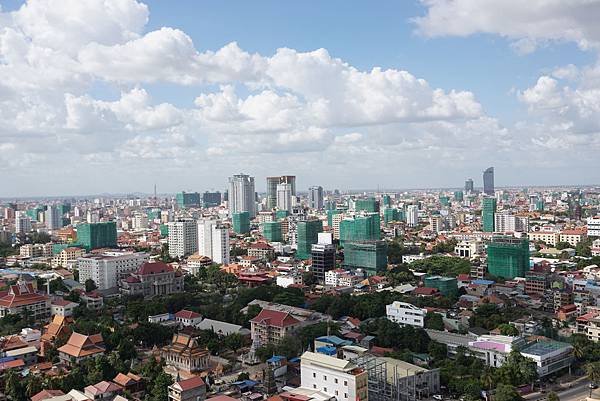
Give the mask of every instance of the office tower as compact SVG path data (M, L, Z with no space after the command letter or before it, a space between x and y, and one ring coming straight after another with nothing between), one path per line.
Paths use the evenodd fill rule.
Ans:
M465 181L465 192L469 193L474 191L474 184L473 179L470 178Z
M232 215L232 219L233 231L237 234L245 234L250 232L250 221L249 212L246 211L242 212L237 212Z
M376 213L372 213L367 215L355 216L350 218L346 218L341 221L339 225L339 233L340 245L344 247L347 242L359 241L378 240L380 239L380 216Z
M168 237L169 255L172 257L184 257L194 254L198 249L198 244L197 223L192 219L181 219L177 221L168 223Z
M229 178L229 190L228 194L229 210L232 215L241 212L248 212L249 218L252 219L256 216L256 207L255 202L256 196L255 191L254 178L244 174L239 174Z
M463 191L455 191L454 194L454 200L458 202L463 202L464 198L464 194Z
M357 268L364 269L369 276L376 275L383 271L385 271L387 267L387 249L385 241L367 241L349 242L345 244L344 251L344 260L343 265L350 268Z
M495 216L497 205L496 198L486 197L483 198L482 215L482 227L484 232L494 232L495 228L494 223L495 225Z
M488 195L494 195L495 191L494 184L494 167L488 167L483 173L483 181L484 193Z
M494 236L487 248L487 257L488 271L490 275L511 279L518 277L524 277L529 269L529 241L525 238L516 238L508 236Z
M284 210L291 211L292 207L292 198L291 185L284 183L277 185L276 202L276 206L278 210Z
M176 194L176 201L179 208L200 207L201 205L200 195L198 192L188 193L183 191Z
M320 284L324 284L325 280L325 272L335 269L336 251L335 245L322 243L312 244L311 253L312 264L311 268L316 280Z
M383 196L382 198L384 207L390 207L391 205L391 199L390 195L386 195L388 194L384 195Z
M217 224L217 220L207 219L201 219L203 220L198 220L197 225L198 252L199 255L208 257L212 259L213 250L212 245L212 233L213 227Z
M398 209L394 208L388 208L390 207L383 209L384 223L386 226L390 223L394 221L400 221L399 216Z
M100 248L108 248L117 246L117 233L116 222L112 221L108 222L86 223L77 225L77 239L79 243L89 251L90 250Z
M50 230L54 230L58 229L62 227L62 217L59 213L57 206L53 205L49 205L45 212L45 221L46 227Z
M312 209L322 209L324 205L323 192L323 188L320 186L313 186L309 188L309 204Z
M221 204L222 200L222 194L219 192L210 192L206 191L202 196L202 200L204 208L205 207L213 207L218 206Z
M17 211L15 214L15 234L22 234L29 233L32 229L31 220L29 216L25 212L21 211Z
M354 205L354 210L358 212L359 211L363 211L371 213L378 213L379 211L379 203L375 198L371 197L372 198L363 199L359 199L355 200Z
M417 226L419 222L418 211L418 206L416 205L409 205L407 206L406 219L407 225L410 227L415 227Z
M211 258L215 263L220 264L226 265L230 263L230 253L229 232L228 228L218 222L216 225L212 226L212 233L211 237L212 241L212 253Z
M277 186L280 184L290 184L291 196L296 196L296 176L272 176L267 178L267 189L266 193L267 207L269 209L274 209L277 205Z
M261 224L261 228L262 234L265 239L270 242L282 242L283 240L282 225L280 221L268 221L270 222L265 222Z
M318 242L318 233L323 231L322 221L318 220L309 220L307 221L301 221L297 223L297 247L296 258L305 260L311 258L311 253L312 245Z
M71 204L69 203L63 203L58 205L57 206L58 212L61 217L67 213L70 212L71 206Z
M450 200L449 196L441 195L439 197L440 204L443 206L449 206Z

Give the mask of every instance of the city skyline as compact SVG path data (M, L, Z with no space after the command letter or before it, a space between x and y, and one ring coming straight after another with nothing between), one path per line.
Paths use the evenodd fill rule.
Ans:
M522 6L520 2L458 1L381 2L377 8L361 3L327 2L316 11L302 4L232 2L234 7L183 1L177 3L125 1L112 8L111 2L32 0L3 1L0 18L6 28L0 35L3 80L0 89L0 176L0 197L142 192L156 184L170 194L185 188L220 189L234 166L260 178L292 170L299 179L299 186L415 188L449 187L476 175L487 165L496 166L498 186L593 184L599 183L597 151L600 147L598 52L600 37L595 26L600 6L582 1L548 8L541 4ZM506 25L503 11L509 13L512 24Z

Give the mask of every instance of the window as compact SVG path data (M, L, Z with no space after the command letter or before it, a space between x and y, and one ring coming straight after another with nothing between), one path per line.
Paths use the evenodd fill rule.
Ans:
M325 392L327 392L327 388L325 387L323 387L323 392L327 393Z
M316 378L316 373L313 372L313 378Z
M323 380L326 381L327 381L327 376L325 375L323 375Z
M348 384L347 380L344 380L344 386L348 386Z
M338 380L336 377L334 380L335 384L338 384Z
M348 394L346 393L344 393L344 398L348 398Z
M313 384L313 388L316 389L317 388L316 384Z

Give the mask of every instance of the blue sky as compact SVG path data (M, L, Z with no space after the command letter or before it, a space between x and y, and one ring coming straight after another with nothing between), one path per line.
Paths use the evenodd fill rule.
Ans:
M390 188L454 186L472 175L476 180L487 165L495 165L499 185L599 183L597 152L600 147L599 109L597 49L600 42L593 15L600 17L600 7L578 0L568 5L553 0L553 8L511 0L499 3L491 0L383 1L203 1L125 0L116 14L111 1L79 0L0 1L8 28L4 49L6 93L0 88L0 117L17 115L8 127L0 127L0 147L24 155L18 162L7 158L0 196L142 191L161 179L165 191L220 189L228 176L241 170L256 175L260 184L265 175L296 173L302 186L320 184L326 187L365 188L374 183ZM67 158L80 166L80 184L61 178L59 165ZM35 171L40 166L59 175L50 182L38 183ZM345 174L359 158L365 163L360 175ZM239 45L221 58L205 52L218 52L234 41ZM515 50L522 41L529 45L526 53ZM555 71L572 64L569 74ZM147 171L149 177L136 175L136 171ZM336 66L335 57L349 66ZM329 56L312 51L325 48ZM385 76L370 72L377 67ZM230 65L241 69L228 71Z

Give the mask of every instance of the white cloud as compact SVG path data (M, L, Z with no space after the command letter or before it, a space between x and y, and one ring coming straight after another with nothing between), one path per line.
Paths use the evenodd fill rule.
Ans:
M427 10L426 15L413 19L420 34L431 37L442 36L466 36L478 33L498 34L514 41L513 46L521 53L531 52L541 43L549 41L565 41L576 42L581 49L597 48L600 44L600 2L592 0L534 0L525 2L518 0L420 0Z

